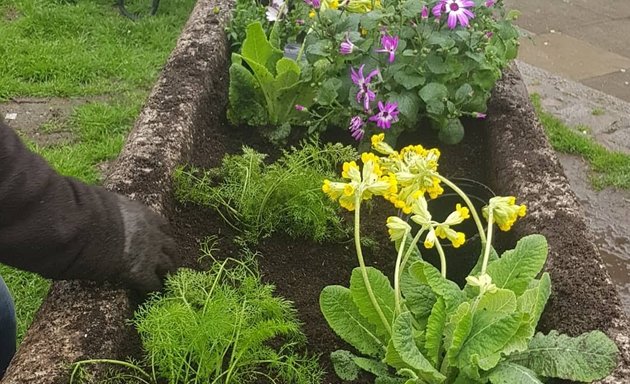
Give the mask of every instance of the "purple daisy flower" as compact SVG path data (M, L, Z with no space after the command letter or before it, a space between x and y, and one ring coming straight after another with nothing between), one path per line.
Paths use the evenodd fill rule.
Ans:
M304 0L306 4L313 7L314 8L319 8L321 4L321 1L319 0Z
M362 139L365 133L364 127L365 123L364 122L360 116L355 116L351 119L349 129L351 131L351 135L354 139L358 141Z
M487 116L487 114L479 112L473 112L473 116L478 119L485 119Z
M370 117L368 120L376 122L377 126L382 129L387 129L391 128L391 124L398 121L398 117L399 111L397 107L397 103L392 103L388 102L384 105L380 100L378 103L379 113Z
M432 13L436 18L440 18L442 14L442 13L446 12L446 0L440 0L432 9Z
M348 55L352 53L355 47L355 46L349 39L348 35L346 34L345 40L340 44L340 48L339 50L340 54L344 55Z
M398 36L392 36L384 34L381 39L382 48L375 51L378 52L385 53L389 53L389 64L393 63L395 59L395 52L398 46L398 42L399 40Z
M495 3L497 1L493 0L486 0L485 2L485 6L488 7L492 7Z
M475 7L475 3L471 0L444 0L445 11L444 12L448 14L447 24L450 29L455 29L458 23L463 27L467 27L469 24L469 20L475 17L473 13L467 8L471 7Z
M295 107L296 110L301 112L306 110L306 107L302 106L304 105L296 104Z
M358 73L354 68L351 67L351 78L354 84L355 84L360 88L356 96L357 102L361 103L361 100L363 100L363 106L366 111L370 109L370 102L374 100L376 95L370 88L370 84L372 77L379 73L378 69L373 70L367 77L364 77L363 70L365 65L364 64L359 67Z

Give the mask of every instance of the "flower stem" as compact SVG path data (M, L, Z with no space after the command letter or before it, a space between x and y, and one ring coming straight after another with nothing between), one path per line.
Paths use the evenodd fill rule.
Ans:
M441 268L441 273L442 277L446 278L447 269L446 260L445 256L444 251L438 239L436 239L435 244L437 250L440 258Z
M408 231L406 231L403 236L398 252L395 268L394 283L395 299L395 303L396 313L398 316L401 312L401 308L400 303L401 299L400 288L400 277L401 263L408 233Z
M487 241L485 245L482 265L481 272L482 275L486 273L487 266L489 261L489 256L491 247L493 230L493 213L492 209L488 209L488 228Z
M482 245L486 245L486 240L485 231L478 214L476 209L467 195L456 185L446 178L441 175L437 174L437 177L459 195L464 201L468 207L475 222L481 239Z
M389 336L391 336L392 332L391 327L380 306L379 305L368 278L367 269L364 261L360 239L360 215L361 193L357 193L357 197L355 201L354 232L354 236L356 252L364 283L372 305L377 313L383 324Z

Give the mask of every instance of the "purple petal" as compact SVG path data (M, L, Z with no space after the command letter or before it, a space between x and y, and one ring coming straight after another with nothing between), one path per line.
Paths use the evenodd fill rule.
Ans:
M458 13L457 16L458 19L460 24L464 27L467 27L469 23L468 17L463 13ZM449 18L450 20L450 17Z
M369 83L373 77L379 74L379 70L378 69L374 69L367 77L365 80L365 81Z
M469 18L471 19L475 17L474 13L467 9L464 9L462 10L465 15Z
M389 62L390 64L394 62L395 58L395 54L394 52L390 52L389 57Z
M449 29L455 29L455 28L457 25L457 17L455 13L454 12L450 12L448 15L448 19L447 24Z

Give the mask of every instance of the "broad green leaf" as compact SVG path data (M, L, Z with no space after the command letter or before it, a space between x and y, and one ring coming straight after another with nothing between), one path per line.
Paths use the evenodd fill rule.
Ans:
M276 94L276 89L274 84L275 80L273 74L264 66L255 61L243 56L242 57L252 70L265 98L268 113L271 121L275 123L274 118L275 120L276 113L274 110Z
M354 355L350 352L345 350L336 350L330 354L330 358L334 369L337 376L343 380L357 380L359 372L359 367L353 360Z
M532 324L535 328L545 307L551 292L551 282L549 274L546 272L541 275L540 280L535 280L535 285L524 292L517 300L517 307L519 312L527 313L530 315Z
M453 145L459 143L463 139L464 135L464 127L459 118L452 118L454 119L449 119L445 126L441 127L438 133L438 137L440 141L446 144Z
M473 89L470 84L466 83L464 84L458 88L455 94L455 100L459 103L463 103L467 100L473 96Z
M500 351L513 336L517 331L521 323L522 314L512 314L506 315L499 313L478 310L474 312L471 330L459 353L457 358L459 367L464 367L472 363L472 359L473 355L477 355L476 359L481 360L494 354Z
M540 333L536 334L530 343L528 350L508 357L508 361L525 366L540 375L546 377L552 377L576 381L590 382L604 378L614 370L617 364L619 350L615 343L611 340L601 331L594 331L575 337L560 334L556 331L552 331L547 335Z
M447 310L449 311L456 307L465 300L465 295L455 283L442 277L439 271L430 264L424 261L417 261L410 266L409 271L411 275L421 283L429 285L435 294L444 298Z
M299 81L300 75L300 69L298 65L294 60L287 58L281 58L276 64L276 72L277 74L274 85L275 85L276 89L287 88L292 86Z
M435 367L440 365L440 353L442 345L443 333L446 321L446 306L443 298L441 297L437 299L429 317L426 329L426 338L425 347L427 351L427 357Z
M398 109L403 116L411 123L417 122L420 105L420 101L418 97L414 93L408 92L402 92L400 93L391 93L389 97L389 102L396 102L398 106Z
M472 328L472 323L473 315L470 304L470 303L463 301L449 319L444 330L444 345L446 352L446 358L449 366L456 366L456 358L469 335Z
M445 108L444 103L442 100L435 99L427 102L426 103L426 110L428 114L435 115L441 115L444 111Z
M392 340L395 349L402 361L412 367L419 377L430 383L442 383L447 378L432 366L430 361L421 353L416 344L413 337L412 318L411 313L405 312L399 316L394 323L393 329Z
M338 96L338 90L341 88L342 84L341 80L334 78L329 78L323 82L321 86L317 92L317 100L318 104L323 105L329 105L333 103Z
M525 237L518 241L515 249L504 252L501 258L488 266L487 272L492 278L493 283L499 288L511 289L519 297L527 288L529 283L536 277L543 267L547 257L547 242L543 235L531 235Z
M427 103L432 100L443 101L448 95L448 90L445 85L438 83L434 82L427 84L419 91L419 95L424 102Z
M427 57L425 63L430 72L436 74L444 74L449 72L449 67L444 61L442 57L432 54Z
M363 317L367 319L369 323L373 325L384 344L390 336L391 327L395 312L395 304L394 291L387 277L377 269L372 267L367 267L366 269L368 280L371 286L377 304L380 308L384 316L384 320L379 315L374 304L371 299L363 278L361 268L355 268L352 272L350 283L350 290L354 303ZM386 326L383 321L387 324Z
M492 384L543 384L538 378L535 372L521 365L509 362L502 362L487 375L487 377Z
M517 301L516 296L513 291L505 289L498 289L494 292L486 292L479 300L477 307L477 311L485 311L503 314L511 314L517 309Z
M509 355L513 353L525 351L528 347L528 343L534 335L538 321L543 311L551 291L551 283L549 274L544 272L540 280L534 280L530 282L529 287L517 300L517 311L523 315L520 327L510 341L504 347L502 351L505 355Z
M378 377L383 376L389 376L389 372L388 367L385 363L372 359L365 358L356 356L353 356L353 360L357 366L363 370L372 374Z
M430 286L421 283L414 279L408 271L402 273L401 284L401 290L407 307L418 321L428 318L436 301L436 296L433 292Z
M407 381L407 379L395 377L377 377L374 382L374 384L405 384Z
M255 22L248 25L245 39L242 46L241 55L250 62L254 62L267 68L270 72L274 70L274 63L282 57L282 51L273 47L267 39L262 26L260 22Z
M349 289L341 286L327 286L322 291L320 295L320 307L325 318L330 326L342 339L350 344L363 354L370 356L382 356L385 349L384 345L377 336L374 327L368 323L366 319L360 314L358 309L354 303Z
M424 77L419 74L415 73L408 73L403 70L398 71L394 72L394 79L397 83L403 87L408 90L412 90L424 84L426 80ZM415 56L414 52L410 53Z
M413 18L418 16L422 11L422 2L415 0L406 0L402 5L401 9L401 13L403 17L409 18Z
M244 122L249 125L264 125L268 123L268 118L265 106L265 100L257 80L247 69L235 61L229 68L230 79L229 90L229 95L230 107L228 111L228 116L233 123L238 124Z

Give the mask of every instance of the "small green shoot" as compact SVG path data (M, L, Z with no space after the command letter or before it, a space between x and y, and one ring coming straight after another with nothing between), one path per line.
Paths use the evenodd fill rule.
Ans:
M243 233L246 242L254 243L276 231L281 230L293 237L307 237L319 242L339 239L349 231L343 228L336 205L321 193L321 183L326 178L335 177L337 164L355 157L356 153L354 149L337 144L322 145L313 140L304 144L299 148L292 148L273 164L267 165L264 160L266 156L244 146L242 155L229 155L224 158L221 167L207 171L179 169L174 176L177 200L215 208L230 226Z
M215 262L209 271L204 272L182 269L167 279L164 293L155 294L137 310L133 322L140 335L146 358L140 363L99 359L82 361L74 365L70 383L80 382L80 377L90 377L83 368L87 365L97 363L115 364L129 371L128 376L137 382L148 384L164 383L175 384L244 384L262 382L302 384L313 384L321 382L322 372L315 357L300 354L306 341L296 317L296 313L291 303L274 295L274 286L262 283L254 259L255 255L248 254L245 261L230 259L220 262Z

